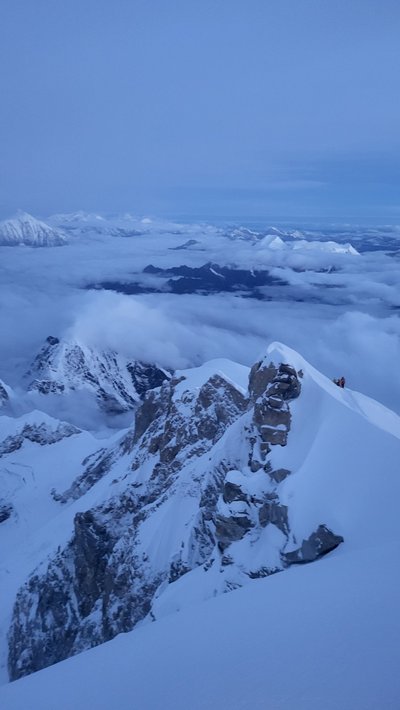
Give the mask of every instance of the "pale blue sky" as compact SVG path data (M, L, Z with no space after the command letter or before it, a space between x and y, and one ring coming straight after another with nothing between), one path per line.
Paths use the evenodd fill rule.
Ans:
M394 0L102 0L2 0L0 7L1 42L0 47L0 216L7 216L19 207L40 215L77 209L195 216L257 217L281 221L348 221L400 223L400 2Z

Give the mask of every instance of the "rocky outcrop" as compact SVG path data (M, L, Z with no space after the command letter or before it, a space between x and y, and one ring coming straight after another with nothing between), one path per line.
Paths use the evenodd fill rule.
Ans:
M13 512L13 504L9 503L2 499L0 499L0 523L4 522L10 518Z
M253 434L250 438L252 445L249 465L254 472L263 467L277 483L289 474L288 469L282 469L274 472L266 458L272 447L277 445L286 446L291 424L291 415L289 402L299 396L301 391L301 385L296 370L289 365L282 363L277 366L272 363L258 362L251 369L249 381L249 388L250 398L253 404L253 413L252 424Z
M195 461L212 447L247 408L247 399L229 382L219 375L214 375L196 391L176 389L185 380L177 379L164 382L161 388L148 392L143 403L137 411L135 432L126 436L111 450L102 450L88 458L84 476L79 477L65 493L52 495L62 503L82 495L112 469L122 456L133 455L124 492L101 506L75 515L73 535L69 544L55 556L48 566L37 571L20 591L16 600L9 640L9 676L15 679L109 639L121 632L130 630L150 612L153 598L161 583L171 583L195 567L207 562L216 543L215 528L215 510L228 465L225 461L208 467L204 472L194 472L190 480L190 496L197 498L196 513L186 531L186 541L160 564L152 564L142 538L142 528L180 489L179 474L191 460ZM135 472L150 462L151 466L146 482L141 485L135 481Z
M238 515L225 516L218 514L216 517L216 526L215 535L218 540L220 549L223 551L231 543L242 539L252 526L252 520L244 514Z
M289 552L283 554L283 558L286 564L299 564L311 562L328 553L335 549L340 544L344 541L342 536L334 534L331 530L324 525L320 525L317 530L310 535L310 537L303 541L301 547L293 551Z
M262 527L266 527L269 523L275 525L282 533L286 535L289 533L288 510L287 506L281 504L278 496L276 493L268 494L265 501L259 509L259 522Z
M127 518L134 525L129 509L134 502L121 499L110 504L106 515L105 509L89 511L75 515L73 537L67 547L54 558L45 570L36 572L18 593L14 608L13 621L9 636L9 678L16 679L110 639L119 633L130 629L149 612L152 598L160 582L157 571L149 569L144 559L136 554L134 526L131 534Z
M131 376L133 385L135 390L142 400L149 390L157 388L161 386L163 382L170 379L173 373L169 370L162 368L155 364L146 363L139 361L127 363L127 368Z
M218 592L229 591L252 579L273 574L292 564L310 561L331 550L342 540L323 525L297 548L291 528L289 504L282 503L280 491L291 470L281 467L274 469L267 457L272 446L286 446L291 426L290 402L302 392L297 375L291 366L259 363L251 370L249 398L219 371L204 381L196 377L194 386L185 376L166 379L159 388L148 390L135 412L135 427L116 443L91 454L82 463L83 471L65 492L53 492L54 500L65 503L81 498L82 511L75 514L69 542L35 571L17 594L9 636L9 673L13 680L110 639L119 633L130 630L141 620L153 618L159 596L168 585L182 584L195 568L198 581L212 570L212 585L219 584ZM110 493L102 503L85 510L85 494L109 474L110 485L104 480L99 490Z
M43 422L39 424L35 423L26 423L19 432L9 436L0 442L0 457L4 455L9 454L21 448L26 440L43 446L56 443L63 439L80 433L79 429L72 425L65 423L54 421L54 424Z
M246 410L248 402L241 392L220 375L215 374L194 393L182 387L182 394L175 396L175 388L184 380L174 378L169 382L164 383L160 389L148 393L142 405L135 414L135 428L134 443L138 443L138 452L133 462L133 468L138 468L148 454L158 455L160 465L173 469L192 456L199 456L216 443L230 425Z

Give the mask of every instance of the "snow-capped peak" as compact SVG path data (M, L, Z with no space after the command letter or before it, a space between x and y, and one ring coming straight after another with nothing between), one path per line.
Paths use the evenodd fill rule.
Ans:
M5 246L23 245L36 247L53 246L60 246L67 243L67 239L65 235L61 230L52 227L42 221L23 211L19 211L13 218L6 220L0 221L0 245Z
M74 339L62 340L50 335L26 375L29 389L44 395L53 394L60 395L78 391L84 391L95 396L98 405L106 412L115 414L124 412L134 408L146 390L158 386L171 375L158 366L129 360L116 352L110 351L98 351Z

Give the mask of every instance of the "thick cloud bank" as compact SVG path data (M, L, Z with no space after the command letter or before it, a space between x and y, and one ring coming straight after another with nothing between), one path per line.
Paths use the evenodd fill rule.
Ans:
M379 232L374 237L374 250L357 255L352 250L325 246L334 240L332 233L323 241L307 236L306 248L296 236L278 236L270 230L261 235L248 230L226 230L206 225L177 225L145 220L131 222L125 217L123 234L101 222L101 230L87 225L83 216L73 222L68 245L62 249L0 248L0 328L3 335L0 346L0 377L15 386L48 335L77 339L97 349L113 349L131 358L175 368L197 365L210 358L228 357L249 366L273 339L282 341L299 351L330 377L345 375L350 387L366 392L398 411L400 398L400 381L396 375L400 353L399 289L400 263L397 252L385 253L385 232L379 249ZM142 272L149 263L163 269L184 265L198 268L208 262L233 268L266 270L281 282L261 289L257 299L240 291L175 294L156 276ZM105 281L127 284L140 281L142 292L126 295L108 290L88 290L88 286ZM396 233L391 234L391 247L396 241ZM346 241L351 243L351 235L346 231ZM359 231L356 244L362 243Z

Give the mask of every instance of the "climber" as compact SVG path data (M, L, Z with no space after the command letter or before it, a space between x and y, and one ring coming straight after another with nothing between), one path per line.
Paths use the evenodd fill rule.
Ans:
M339 378L334 378L333 381L336 385L342 388L346 387L345 386L345 379L343 376Z

